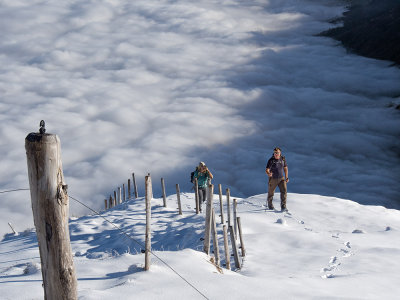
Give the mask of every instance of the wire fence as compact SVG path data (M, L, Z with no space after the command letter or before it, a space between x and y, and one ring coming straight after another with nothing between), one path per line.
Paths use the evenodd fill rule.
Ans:
M74 197L69 196L69 198L86 208L95 214L103 219L124 235L126 237L134 242L141 247L144 248L145 246L144 244L133 237L128 233L102 215L97 211L81 201ZM205 299L210 299L195 286L191 283L175 269L164 260L157 255L157 254L152 251L149 252L155 257L174 273L189 286ZM18 188L20 189L15 189L0 191L0 194L9 193L20 191L26 191L31 189L25 188Z

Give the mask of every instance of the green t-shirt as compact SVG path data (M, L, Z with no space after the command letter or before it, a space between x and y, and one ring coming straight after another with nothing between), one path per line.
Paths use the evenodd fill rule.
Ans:
M198 179L198 187L201 188L206 188L207 186L207 182L210 177L209 176L208 170L204 173L199 172L196 168L196 170L193 177Z

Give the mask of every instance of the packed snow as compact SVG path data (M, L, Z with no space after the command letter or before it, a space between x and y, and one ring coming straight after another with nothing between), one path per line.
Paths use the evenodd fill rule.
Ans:
M211 261L213 254L206 255L203 250L205 211L196 216L194 197L192 193L183 193L181 197L183 214L178 215L176 194L167 197L167 208L163 208L163 200L157 198L152 200L152 264L149 271L144 271L144 258L143 249L145 228L145 202L143 198L134 199L101 213L70 220L71 243L78 282L78 299L196 299L299 299L398 299L399 292L400 244L400 211L377 206L366 206L347 200L316 195L288 194L288 212L265 210L266 194L238 199L238 215L241 220L246 257L242 257L239 249L241 268L237 269L231 256L231 270L226 270L219 200L219 196L214 194L219 248L222 261L221 268L217 268ZM43 292L38 247L34 230L27 230L18 234L8 234L0 244L0 273L1 299L43 299ZM223 195L224 217L227 222L226 199Z
M46 1L2 0L0 4L0 119L2 123L0 149L0 191L28 188L24 141L28 133L39 130L39 121L45 119L47 132L58 134L61 140L64 172L70 192L98 210L103 200L135 172L141 191L146 173L167 179L167 192L173 194L175 183L180 183L182 191L190 192L189 173L199 161L205 161L215 176L215 181L230 187L235 195L245 197L266 192L265 164L275 146L280 146L289 164L290 192L326 195L354 200L360 203L399 208L400 180L399 146L400 126L399 112L390 105L400 96L400 71L389 62L369 59L348 53L334 40L315 35L333 26L328 21L344 12L343 2L331 0L314 1L306 0L239 0L157 1L97 0ZM0 194L2 202L0 236L10 231L8 221L19 231L33 225L28 191ZM87 212L73 203L70 214L79 216Z

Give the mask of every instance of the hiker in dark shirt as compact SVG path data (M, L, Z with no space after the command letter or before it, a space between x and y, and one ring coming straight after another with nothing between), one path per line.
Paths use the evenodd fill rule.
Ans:
M281 155L281 150L278 146L274 150L273 156L269 159L266 168L266 173L269 177L268 186L268 193L267 204L269 209L274 209L272 202L275 190L278 185L280 191L281 207L282 210L286 210L287 189L287 185L285 185L289 182L288 173L288 168L286 162L285 157Z

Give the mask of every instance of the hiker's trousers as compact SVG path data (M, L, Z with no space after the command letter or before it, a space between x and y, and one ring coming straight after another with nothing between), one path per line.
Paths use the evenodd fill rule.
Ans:
M280 192L281 206L285 206L286 205L287 193L287 187L286 182L284 177L280 178L275 178L269 177L268 186L268 205L271 207L274 194L276 187L279 187Z

